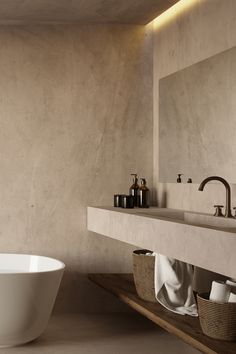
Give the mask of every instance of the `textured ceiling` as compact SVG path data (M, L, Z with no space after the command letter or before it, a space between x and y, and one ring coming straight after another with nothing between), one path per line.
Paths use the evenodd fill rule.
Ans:
M50 23L103 23L138 24L146 24L152 20L177 2L179 0L0 0L0 24Z

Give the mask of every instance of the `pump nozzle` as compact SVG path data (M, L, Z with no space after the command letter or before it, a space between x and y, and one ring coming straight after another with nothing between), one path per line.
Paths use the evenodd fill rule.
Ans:
M183 174L178 174L177 183L181 183L182 182L181 177Z
M146 185L146 179L144 178L140 178L141 182L141 185Z
M133 181L135 185L138 181L137 175L138 174L134 173L130 175L135 177L133 179Z

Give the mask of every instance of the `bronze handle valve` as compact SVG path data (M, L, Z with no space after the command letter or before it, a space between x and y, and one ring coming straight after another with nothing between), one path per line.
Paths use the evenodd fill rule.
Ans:
M225 206L221 205L214 205L214 206L216 209L214 216L216 216L220 217L224 216L223 211L222 213L222 208Z
M235 210L235 213L234 218L236 218L236 207L233 207L233 210Z

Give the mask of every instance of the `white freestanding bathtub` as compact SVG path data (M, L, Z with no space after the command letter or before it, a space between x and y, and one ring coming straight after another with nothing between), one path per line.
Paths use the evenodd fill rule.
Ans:
M56 259L40 256L21 254L0 254L0 347L10 346L14 346L31 341L40 336L46 327L51 314L56 297L64 271L65 265Z

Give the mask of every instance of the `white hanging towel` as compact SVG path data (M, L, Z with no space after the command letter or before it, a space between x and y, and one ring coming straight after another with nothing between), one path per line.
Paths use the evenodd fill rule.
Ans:
M171 311L183 315L198 316L197 308L193 292L192 281L193 283L193 274L194 270L192 265L170 258L166 256L155 253L155 293L157 301L166 308Z

